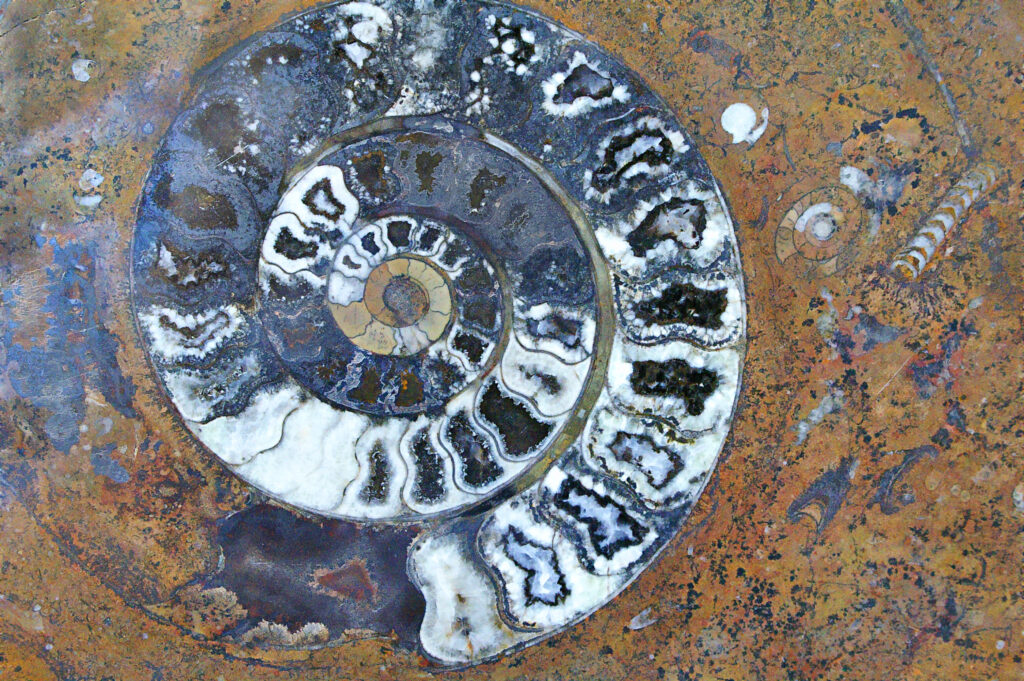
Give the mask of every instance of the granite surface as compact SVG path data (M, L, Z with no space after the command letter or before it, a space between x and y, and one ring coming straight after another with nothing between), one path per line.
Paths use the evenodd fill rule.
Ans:
M130 308L129 254L139 195L160 140L207 64L241 39L313 4L283 0L213 2L0 2L0 6L0 552L0 676L18 679L391 679L444 677L514 679L1008 679L1020 676L1024 651L1022 541L1024 486L1021 462L1021 270L1024 229L1020 167L1024 102L1023 9L1013 3L951 2L524 2L593 40L635 69L677 114L721 185L735 222L746 286L748 343L739 402L722 458L686 525L653 564L611 604L543 643L461 671L441 672L404 640L419 592L388 592L391 634L353 628L327 644L314 623L325 599L372 600L394 564L378 542L274 505L226 471L187 434L156 381ZM302 577L326 562L341 566L311 584ZM314 541L333 532L343 550Z

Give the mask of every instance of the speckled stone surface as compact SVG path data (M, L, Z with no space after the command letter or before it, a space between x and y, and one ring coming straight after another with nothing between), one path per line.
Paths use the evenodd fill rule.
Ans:
M1024 654L1023 555L1024 467L1020 462L1022 255L1024 232L1021 179L1024 9L978 2L525 2L617 55L672 106L721 184L735 222L746 281L748 345L739 404L721 461L690 519L656 562L608 606L537 646L462 671L442 672L401 642L419 593L402 591L377 602L375 579L389 581L395 560L342 528L273 507L204 452L182 427L155 380L129 305L130 244L140 192L157 146L206 64L243 38L313 4L298 2L20 2L0 3L0 594L0 676L18 679L392 679L444 677L472 679L1007 679L1019 676ZM366 599L394 618L392 636L354 628L324 648L317 598ZM304 540L327 532L351 551L312 550ZM915 248L919 254L911 280L890 264ZM736 102L750 106L754 123L737 122L721 115ZM287 626L239 624L287 610ZM285 561L290 568L268 578L259 565ZM346 566L321 575L325 563Z

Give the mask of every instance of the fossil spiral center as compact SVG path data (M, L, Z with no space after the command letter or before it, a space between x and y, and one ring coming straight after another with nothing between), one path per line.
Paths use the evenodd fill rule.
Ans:
M812 222L810 231L812 235L819 240L824 241L829 239L835 233L837 226L834 220L828 217L823 217Z
M358 347L376 354L401 356L415 354L441 338L452 317L452 295L449 282L436 265L424 259L409 257L397 257L382 262L371 270L362 285L361 297L349 300L336 297L333 302L328 296L328 303L337 324L346 337Z
M429 299L421 286L414 280L406 276L399 276L391 279L385 287L382 296L385 307L395 318L397 323L402 326L408 326L421 319L429 307Z

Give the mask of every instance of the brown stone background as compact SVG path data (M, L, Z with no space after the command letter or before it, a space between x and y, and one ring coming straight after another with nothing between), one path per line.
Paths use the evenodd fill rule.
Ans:
M736 679L1014 679L1024 675L1024 466L1021 461L1023 183L1024 8L1018 1L906 0L905 7L957 103L973 148L958 134L949 106L904 29L894 21L897 4L870 0L719 0L709 1L531 0L527 3L600 43L644 76L675 107L720 181L734 214L747 284L750 339L742 393L729 443L709 488L683 533L623 595L582 623L539 645L469 670L438 674L450 679ZM135 200L159 139L186 96L196 70L231 44L312 3L299 0L0 1L0 309L10 323L0 353L0 679L118 681L430 678L424 660L354 631L348 643L316 651L266 650L209 640L231 603L185 602L176 588L217 565L212 521L246 504L247 491L195 448L164 403L140 347L127 302L127 257ZM119 341L114 361L135 388L133 420L115 409L92 381L85 381L86 429L67 455L53 449L42 434L46 411L19 396L7 380L11 347L30 348L55 329L72 348L101 322ZM855 213L862 226L849 269L827 278L775 255L775 230L790 206L808 190L838 185L839 170L848 164L869 172L890 194ZM941 259L915 283L903 282L886 271L892 257L974 160L996 163L1000 177L946 242ZM95 288L97 308L74 325L56 326L44 303L56 268L55 251L76 243L95 244L95 255L72 263ZM730 144L717 119L736 100L771 109L768 131L756 144ZM105 175L95 210L76 204L80 174L90 166ZM131 476L121 485L95 473L90 452L103 449ZM88 374L112 358L86 352L69 357L66 371ZM70 64L79 57L95 61L88 83L73 79ZM797 423L821 416L801 440Z

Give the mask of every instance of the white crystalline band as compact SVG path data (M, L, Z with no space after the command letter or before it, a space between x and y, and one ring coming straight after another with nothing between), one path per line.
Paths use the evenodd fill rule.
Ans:
M595 609L623 585L626 580L624 574L601 575L592 573L580 562L574 545L558 527L538 516L530 506L531 495L524 494L503 503L482 527L477 538L481 553L488 566L497 573L503 587L504 605L510 618L519 627L549 630L565 625Z
M657 540L657 530L649 520L636 509L631 499L613 491L603 476L586 472L572 472L557 465L551 468L541 482L539 492L542 503L538 504L539 511L575 536L577 555L591 574L609 575L623 572L635 567L647 551Z
M448 534L434 535L428 534L415 543L410 551L408 570L426 599L426 609L420 632L421 645L427 653L444 664L457 665L494 656L533 637L530 632L516 631L504 623L498 611L499 598L490 579L474 557L467 538Z
M647 116L627 125L605 138L597 147L598 169L585 171L586 198L601 203L608 203L612 197L628 188L634 179L654 180L670 173L673 165L689 148L682 133L654 117Z
M614 83L608 73L600 68L599 64L590 62L584 53L578 51L574 53L565 71L557 72L540 84L545 96L544 107L547 112L554 116L573 118L616 102L620 103L628 101L629 97L628 89L625 85ZM577 78L583 81L578 85L572 81Z
M578 309L567 306L543 303L530 306L518 299L514 301L515 316L514 331L518 343L527 350L551 354L570 364L582 361L589 357L593 350L597 322L591 317Z
M345 232L352 226L359 207L357 199L348 191L342 169L325 165L312 168L294 180L282 197L264 237L260 253L259 271L261 288L266 292L273 279L288 284L301 280L316 289L322 289L326 280L314 271L320 263L328 262L334 257L336 245L328 233L335 231Z
M636 417L617 408L605 395L588 424L582 440L583 456L593 468L624 482L633 488L644 504L653 509L692 503L702 489L725 438L725 433L719 430L690 435L681 434L659 421Z
M501 361L501 375L504 383L509 390L528 399L542 416L556 417L572 409L582 391L591 363L586 360L573 364L566 364L547 352L532 352L523 347L514 336L510 340Z
M161 306L153 306L139 316L149 336L152 350L163 359L172 360L183 358L204 358L245 327L245 318L237 306L229 305L222 308L212 308L200 313L192 314Z
M626 280L616 289L622 323L626 334L630 339L643 344L672 339L681 339L706 348L717 348L733 344L741 338L743 331L744 301L737 280L724 274L710 275L675 275L656 278L643 286Z
M636 208L631 211L626 219L598 225L595 232L602 251L616 270L631 278L647 279L670 267L679 267L699 269L706 268L718 259L726 249L732 247L732 225L715 192L684 178L680 179L651 199L641 200Z
M731 413L738 385L740 355L733 349L705 351L682 341L673 341L651 346L637 344L620 335L616 336L608 366L607 388L609 397L621 408L638 416L648 416L664 420L680 430L700 432L722 427ZM693 395L704 396L700 398L683 393L684 388ZM663 392L662 382L668 383Z
M347 188L342 169L335 166L320 165L312 168L294 180L282 196L276 211L278 215L288 213L295 215L302 224L310 228L317 227L327 229L346 229L352 225L358 212L359 206L358 201Z

